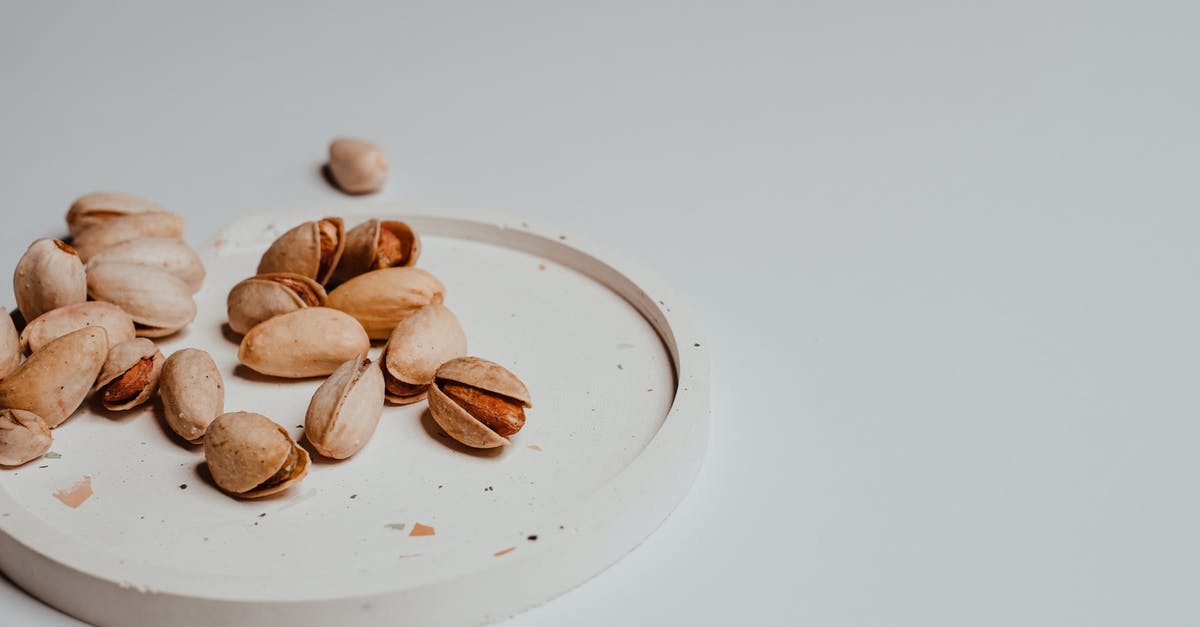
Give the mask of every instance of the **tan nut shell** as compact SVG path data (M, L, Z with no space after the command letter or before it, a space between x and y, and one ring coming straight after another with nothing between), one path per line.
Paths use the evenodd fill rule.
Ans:
M380 147L365 141L347 138L339 138L331 142L329 149L329 172L339 188L350 194L363 194L377 192L386 181L390 166L384 152Z
M15 371L0 381L0 406L27 410L37 414L51 428L57 427L77 409L92 388L108 354L108 343L105 330L101 327L86 327L63 336L51 342L31 356Z
M83 264L76 250L60 241L44 237L32 243L17 264L14 276L14 292L18 308L27 322L47 312L64 306L87 301L86 281Z
M294 273L270 273L246 279L234 286L229 293L227 300L227 310L229 325L234 332L244 335L260 323L276 316L288 313L308 306L293 290L279 283L277 279L285 279L303 283L316 294L319 306L324 306L328 295L321 285L312 279Z
M0 466L18 466L38 458L50 450L53 440L50 429L40 417L31 412L18 409L0 409Z
M330 375L343 363L368 350L370 341L360 324L347 314L327 307L308 307L269 319L253 328L243 337L238 354L239 361L253 370L266 375L289 378L301 378Z
M14 323L6 309L0 307L0 380L12 372L20 365L21 357L21 343Z
M125 311L113 304L103 301L89 301L59 308L45 314L28 323L20 335L20 343L23 351L28 354L39 350L51 341L68 333L89 326L99 326L105 329L110 343L116 345L134 339L135 335L134 322Z
M122 242L142 238L182 238L184 231L184 220L180 216L166 212L148 212L121 216L102 221L87 228L74 237L73 244L82 259L86 261L103 250Z
M520 402L527 408L532 407L529 393L526 387L513 373L496 363L476 357L462 357L446 363L439 368L435 376L438 383L445 381L456 382L505 396ZM492 448L509 444L509 439L499 435L472 416L450 398L435 384L429 388L428 400L431 415L446 433L463 444L477 448Z
M341 365L317 390L310 401L305 420L305 434L308 440L321 455L335 459L345 459L355 454L364 447L376 429L382 413L384 398L384 385L382 372L363 354Z
M433 382L436 371L443 364L455 358L465 356L467 351L467 339L457 318L448 308L441 304L431 304L418 309L398 324L391 335L381 357L382 365L393 378L413 386L427 386ZM405 404L420 401L426 397L426 389L408 396L399 396L386 391L388 401Z
M319 276L321 251L318 220L306 222L293 228L277 238L260 259L257 274L280 273L293 273L312 278L323 285L328 282L339 262L345 245L344 221L340 218L334 217L327 217L322 219L334 223L337 229L338 243L330 265L323 276Z
M372 340L386 340L398 323L417 309L425 305L443 303L446 288L436 277L422 269L409 267L397 267L368 272L352 279L330 292L327 302L328 306L348 313L360 322Z
M156 267L176 276L186 283L192 293L196 293L202 286L206 273L198 253L182 240L168 237L149 237L124 241L104 249L90 257L87 264L89 268L105 262L124 262Z
M376 219L371 219L358 225L346 233L344 250L340 261L334 273L332 283L339 284L371 270L379 269L379 236L381 230L387 230L394 234L401 244L403 258L401 262L388 267L405 267L414 266L419 258L421 250L421 241L419 236L407 223L400 221L383 221Z
M109 262L89 267L87 278L88 292L94 299L113 303L125 311L138 326L136 332L139 337L162 337L178 331L195 319L196 307L190 288L178 277L157 268L122 262Z
M66 219L71 235L76 236L88 228L106 220L121 216L138 213L165 212L164 208L149 200L132 194L116 192L94 192L80 197L74 201L67 214Z
M163 366L159 384L166 422L181 438L193 443L202 441L211 423L224 412L225 397L223 379L212 357L205 351L186 347L168 356Z
M99 393L106 386L125 373L145 358L153 358L153 368L146 384L134 399L121 403L112 403L101 401L104 407L111 411L119 411L131 409L147 401L158 387L161 372L165 359L163 355L151 340L144 338L136 338L114 345L110 350L98 377L96 389Z
M204 449L208 469L213 479L221 489L241 498L257 498L286 490L306 476L310 460L307 452L293 441L286 430L263 415L246 412L231 412L218 417L210 426ZM262 489L255 489L281 469L294 451L297 456L297 463L290 476L278 485Z

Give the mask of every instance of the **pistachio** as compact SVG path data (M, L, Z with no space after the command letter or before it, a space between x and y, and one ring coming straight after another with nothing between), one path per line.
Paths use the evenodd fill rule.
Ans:
M373 271L357 276L330 292L327 302L328 306L348 313L360 322L372 340L386 340L398 323L420 307L430 304L443 303L446 288L436 277L422 269L409 267L397 267Z
M224 410L224 389L223 380L216 364L208 353L198 349L187 348L177 351L168 357L163 365L160 380L160 396L162 400L166 422L177 435L190 442L197 443L203 440L211 424Z
M220 488L233 496L241 498L257 498L283 491L300 481L306 475L310 460L307 452L293 440L285 429L261 414L246 412L234 412L221 415L210 425L204 448L206 462L212 478Z
M6 309L0 307L0 380L19 367L21 359L21 343L14 323Z
M166 212L149 212L147 213L135 213L111 218L88 227L74 237L73 244L82 259L86 262L94 255L107 248L126 241L142 238L182 238L184 229L184 221L180 216Z
M321 456L344 460L363 448L374 432L382 414L384 399L384 385L382 373L364 354L344 363L320 386L311 399L305 418L305 436Z
M107 359L100 372L96 388L101 397L102 406L111 411L118 411L131 409L147 401L157 388L164 361L164 357L152 341L144 338L137 338L115 345L110 349Z
M102 327L93 326L74 331L52 341L40 350L34 353L16 370L0 381L0 407L29 410L41 417L50 428L56 427L68 418L84 400L95 382L108 354L107 334Z
M59 240L44 238L33 242L17 264L14 276L14 292L18 307L26 321L32 320L46 312L68 305L87 301L86 279L83 264L75 249Z
M55 309L42 315L28 323L20 335L20 343L23 351L28 354L39 350L49 342L70 332L89 326L99 326L105 329L110 343L116 345L134 339L135 335L134 322L125 311L113 304L103 301L89 301Z
M134 239L119 243L104 249L90 257L87 264L88 267L108 262L123 262L156 267L176 276L186 283L192 293L199 291L206 275L202 261L196 251L181 239L166 237L149 237Z
M334 181L341 190L350 194L366 194L378 191L386 181L390 166L383 150L374 144L360 140L345 138L338 138L331 143L329 149L329 171Z
M416 310L396 326L391 335L380 359L388 401L405 404L423 400L439 366L452 359L466 355L467 347L466 337L457 318L448 308L441 304L430 304Z
M421 244L419 236L403 221L383 221L376 219L371 219L360 224L346 233L346 242L341 259L335 271L332 282L337 285L368 271L394 267L414 266L420 256Z
M491 448L508 444L508 437L521 430L525 422L524 408L532 407L528 390L514 374L496 363L476 357L462 357L443 364L436 372L434 385L429 388L429 408L434 419L445 432L463 444L477 448Z
M49 428L39 416L31 412L18 409L0 409L0 466L19 466L42 456L50 449L53 439Z
M368 350L371 342L360 324L352 317L340 311L324 307L307 307L269 319L252 328L244 337L239 348L238 357L242 364L260 373L276 377L299 378L330 375L343 363Z
M190 288L178 277L157 268L122 262L108 262L89 267L87 278L88 294L97 300L108 301L118 306L127 313L136 325L136 335L144 337L161 337L175 333L195 319L196 309Z
M132 194L115 192L95 192L80 197L74 201L67 214L66 219L71 235L76 237L85 230L101 222L117 217L138 213L166 212L162 207L151 201Z
M319 220L307 222L293 228L278 238L263 255L257 270L257 274L280 273L294 273L313 279L323 285L328 282L341 257L344 245L344 225L341 218L329 217Z
M258 324L273 317L306 307L324 306L327 296L325 289L318 283L307 277L291 273L268 273L246 279L234 286L227 297L227 309L229 324L234 333L244 334Z

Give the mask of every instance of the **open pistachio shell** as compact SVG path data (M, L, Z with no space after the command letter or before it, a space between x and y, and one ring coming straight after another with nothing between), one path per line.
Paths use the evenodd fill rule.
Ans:
M325 306L327 295L325 289L313 279L292 273L268 273L243 280L232 288L227 299L227 309L229 325L234 332L245 335L252 328L265 320L309 306Z
M103 301L89 301L55 309L42 315L28 323L20 335L20 342L22 349L26 354L38 351L49 342L70 332L89 326L103 327L106 331L109 342L115 345L134 339L135 335L135 326L133 321L125 311L113 304Z
M19 310L27 321L32 320L45 313L60 307L86 301L87 297L86 280L83 264L76 250L59 240L44 238L33 242L17 264L14 276L14 292Z
M422 269L409 267L398 267L372 271L358 276L330 292L327 302L327 306L346 312L359 321L372 340L387 340L393 330L399 322L421 307L430 304L443 303L445 295L445 287L436 277Z
M330 375L342 364L369 349L370 341L360 324L352 317L340 311L323 307L308 307L269 319L251 329L243 338L237 355L242 364L260 373L276 377L299 378Z
M341 190L350 194L363 194L377 192L386 181L390 166L385 153L379 146L365 141L347 138L339 138L330 143L328 163L329 171L334 181Z
M344 459L353 455L363 448L374 432L381 417L384 400L384 385L382 372L363 354L341 365L314 393L306 414L305 427L305 436L317 451L323 456L335 459Z
M2 379L17 368L20 364L21 358L21 343L12 319L5 308L0 308L0 379Z
M421 243L419 235L408 225L401 221L391 221L371 219L358 225L346 233L346 243L341 259L335 271L332 283L339 284L368 271L394 267L405 267L415 265L421 253Z
M438 368L443 364L455 358L465 356L467 351L467 339L457 318L448 308L441 304L431 304L417 309L409 316L397 324L384 349L381 362L386 388L387 399L395 403L406 404L423 400Z
M310 460L307 452L294 442L286 430L263 415L247 412L234 412L221 415L210 425L204 448L207 465L212 478L221 489L239 498L258 498L285 490L298 482L306 475Z
M202 261L197 252L181 239L168 237L148 237L124 241L104 249L90 257L87 264L89 268L102 263L111 262L132 263L159 268L182 279L189 287L192 293L199 291L206 275Z
M51 342L33 354L13 372L0 381L0 406L30 411L41 417L50 428L56 427L68 418L81 404L91 389L108 355L108 343L105 329L93 326L69 333Z
M87 278L88 293L95 299L110 302L118 306L128 314L135 323L137 336L145 337L162 337L179 331L195 318L196 308L190 288L178 277L157 268L122 262L108 262L89 267Z
M164 208L149 200L132 194L116 192L94 192L80 197L74 201L67 214L66 219L71 235L75 236L94 225L113 218L136 213L144 213L165 212Z
M146 402L156 390L165 358L152 341L144 338L137 338L112 346L99 375L96 388L103 406L110 411L119 411L131 409Z
M122 242L142 238L182 238L184 231L184 220L180 216L166 212L150 212L125 215L105 220L87 228L74 237L73 244L82 259L86 261L103 250Z
M29 411L18 409L0 409L0 466L19 466L42 456L50 449L53 439L50 429L39 416Z
M306 222L291 229L279 237L262 256L257 270L257 274L280 273L295 273L313 279L324 286L329 280L341 257L345 242L344 224L342 218L329 217L319 220Z
M190 442L197 443L203 440L211 423L224 412L224 386L222 377L212 357L206 351L190 348L177 350L167 358L163 366L159 384L166 422L177 435Z
M529 392L523 383L512 373L498 364L476 357L462 357L448 362L438 369L428 395L430 411L433 418L446 433L463 444L477 448L492 448L510 443L506 436L518 431L524 424L523 408L532 407ZM463 389L474 403L467 405L458 391L450 388ZM498 433L496 421L504 422L508 432L504 434ZM520 419L514 425L508 420L513 415Z

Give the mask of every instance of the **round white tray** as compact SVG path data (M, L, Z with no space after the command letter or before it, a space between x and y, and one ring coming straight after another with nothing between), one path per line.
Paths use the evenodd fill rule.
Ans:
M423 404L387 408L374 438L355 458L334 464L316 456L308 478L288 492L262 501L238 501L221 494L204 475L202 450L172 437L156 407L116 415L85 407L56 431L52 454L20 468L0 471L0 568L21 587L69 615L104 626L230 624L474 625L499 620L569 590L612 564L654 531L686 493L702 461L708 422L708 361L697 327L665 285L637 265L572 235L524 223L443 211L417 215L381 206L368 215L407 220L424 238L421 264L447 285L446 304L457 313L469 337L469 352L508 366L527 383L534 401L526 426L506 448L482 452L461 447L441 433ZM192 345L211 352L226 378L226 411L249 410L270 416L300 438L306 405L321 380L286 381L260 377L236 364L236 339L225 330L225 296L232 285L254 272L260 253L280 232L320 212L294 211L244 218L226 228L203 252L209 277L197 297L199 316L186 331L161 343L164 354ZM369 216L360 209L345 214L348 227Z

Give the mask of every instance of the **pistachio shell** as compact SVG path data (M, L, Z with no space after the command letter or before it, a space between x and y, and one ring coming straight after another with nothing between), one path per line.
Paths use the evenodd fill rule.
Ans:
M204 265L197 252L182 240L168 237L148 237L125 241L106 248L90 257L87 264L89 268L105 262L123 262L156 267L176 276L186 283L192 293L199 291L206 275Z
M374 144L360 140L345 138L337 138L331 144L329 150L329 169L332 177L340 189L351 194L363 194L377 192L386 181L390 166L383 150Z
M443 391L443 386L447 383L461 384L508 398L524 407L532 407L528 390L514 374L496 363L476 357L462 357L448 362L439 368L435 376L435 385L430 386L428 397L430 412L433 418L446 433L463 444L477 448L492 448L509 444L509 440L479 420Z
M30 411L41 417L50 428L56 427L68 418L84 400L95 382L108 354L108 343L105 330L101 327L87 327L67 334L51 342L28 358L18 369L0 381L0 406Z
M49 451L53 438L49 428L39 416L31 412L18 409L0 409L0 466L18 466L38 458Z
M121 262L108 262L89 267L87 278L88 292L94 299L111 302L125 311L137 325L137 335L145 337L162 337L178 331L195 319L196 310L191 291L181 279L165 271L153 267Z
M238 358L242 364L262 374L288 378L300 378L330 375L343 363L368 350L371 342L357 321L345 313L325 307L308 307L272 318L256 326L245 335L239 348Z
M374 432L382 414L384 399L384 385L382 372L371 364L365 353L340 366L318 389L312 398L306 414L305 435L320 455L336 459L344 459L353 455L363 448Z
M306 476L310 459L307 452L293 441L287 431L261 414L245 412L232 412L218 417L210 426L204 449L209 472L219 487L232 495L243 498L256 498L286 490Z
M183 238L184 221L180 216L166 212L149 212L125 215L111 218L88 227L74 237L73 243L81 258L85 261L105 249L125 241L142 238Z
M398 267L372 271L358 276L330 292L327 302L328 306L348 313L359 321L371 339L383 340L388 338L398 323L420 307L443 302L446 289L436 277L422 269L409 267Z
M131 409L146 402L157 388L165 358L153 342L144 338L136 338L116 345L112 347L98 377L96 389L101 396L101 404L110 411L119 411ZM109 392L118 397L113 400L107 399Z
M301 275L289 273L269 273L246 279L234 286L227 297L227 309L229 324L234 333L244 334L259 323L274 317L309 306L324 306L327 296L325 289L317 282ZM297 287L305 292L310 303L297 292ZM310 304L315 299L316 305Z
M33 320L44 313L64 306L83 302L87 300L86 279L81 258L72 247L58 240L44 238L33 242L17 264L14 276L14 292L19 309L26 320Z
M165 212L162 207L151 201L132 194L116 192L94 192L80 197L74 201L67 214L66 219L71 235L76 236L88 228L106 220L121 216L138 213Z
M408 225L401 221L383 221L376 219L371 219L346 232L346 242L342 256L333 276L332 283L339 284L368 271L393 267L406 267L415 265L421 253L421 243L419 235Z
M213 359L207 352L198 349L187 348L177 351L167 358L163 365L159 384L166 422L174 432L187 441L197 443L203 440L210 425L224 410L224 389L222 377Z
M448 308L441 304L431 304L417 309L395 327L383 352L382 362L386 380L393 380L402 383L387 390L387 400L398 403L410 403L423 400L439 366L453 359L467 354L467 339L457 318Z
M21 354L21 343L14 323L6 309L0 307L0 380L20 366Z
M134 322L125 311L113 304L103 301L89 301L55 309L42 315L27 324L20 336L20 342L23 352L30 353L38 351L49 342L70 332L89 326L103 327L106 331L109 342L114 345L134 339L135 335Z
M328 217L321 220L306 222L293 228L279 237L262 256L257 272L258 274L279 273L293 273L311 278L324 285L328 282L341 257L345 242L344 224L342 218ZM325 263L322 262L322 251L320 222L332 223L336 231L336 246L329 252Z

